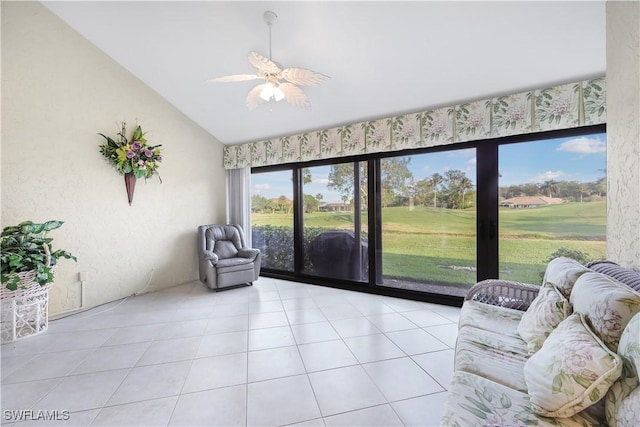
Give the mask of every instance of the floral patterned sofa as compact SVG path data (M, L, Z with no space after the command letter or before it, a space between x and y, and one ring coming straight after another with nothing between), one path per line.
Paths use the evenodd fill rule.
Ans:
M640 368L640 274L607 261L595 261L584 266L569 258L555 258L547 266L542 285L538 286L502 280L485 280L475 285L467 295L461 311L455 355L455 369L441 421L441 426L586 426L599 425L640 427L640 388L637 381Z

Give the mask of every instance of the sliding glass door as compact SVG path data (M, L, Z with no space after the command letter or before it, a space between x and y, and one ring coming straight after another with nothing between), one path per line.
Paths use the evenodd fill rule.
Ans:
M469 287L476 282L476 178L475 149L464 149L444 152L385 158L380 160L380 189L382 280L382 286L459 296L465 295Z
M294 271L294 204L293 177L292 170L284 170L257 174L252 174L252 202L251 206L252 216L252 246L261 250L263 268L290 272Z
M367 201L367 177L366 162L351 162L302 169L303 193L303 254L304 258L303 273L318 276L362 282L368 282Z

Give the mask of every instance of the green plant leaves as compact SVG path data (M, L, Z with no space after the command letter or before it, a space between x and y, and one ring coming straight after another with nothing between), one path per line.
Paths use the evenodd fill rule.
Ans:
M1 280L4 286L11 290L16 290L21 279L16 274L29 271L35 271L36 275L34 280L42 286L53 281L54 277L51 267L57 263L58 258L72 259L77 261L76 257L64 250L53 251L51 245L53 239L46 236L49 231L59 228L64 222L54 220L41 223L34 223L30 221L25 221L15 226L4 227L0 244L2 251L0 255L0 266Z

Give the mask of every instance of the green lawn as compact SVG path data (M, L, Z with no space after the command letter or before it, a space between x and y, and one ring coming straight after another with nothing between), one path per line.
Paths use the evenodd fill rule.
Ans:
M457 284L469 286L476 282L475 273L450 267L475 267L476 251L475 210L455 210L418 207L410 211L407 206L382 209L383 274L389 277ZM544 271L547 259L559 248L579 250L587 254L590 259L605 258L605 239L606 207L605 202L568 203L537 208L519 209L500 208L499 212L500 226L500 278L536 283L540 282L540 273ZM330 229L352 229L353 215L346 213L314 213L304 215L305 227L320 227ZM253 225L264 225L293 226L293 216L288 214L253 214ZM366 226L366 212L361 221Z

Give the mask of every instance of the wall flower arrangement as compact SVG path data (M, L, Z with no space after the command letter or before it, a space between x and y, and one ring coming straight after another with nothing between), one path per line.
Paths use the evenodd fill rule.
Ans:
M116 140L99 133L107 142L100 146L100 152L113 167L122 175L129 173L133 173L136 178L149 178L156 174L161 181L158 171L161 161L162 163L161 145L152 146L148 145L145 137L145 132L142 131L141 126L137 125L130 139L126 137L126 122L123 121Z
M121 129L115 140L110 137L100 133L98 134L106 140L106 144L100 145L100 152L105 158L116 170L119 174L124 175L126 184L129 203L131 205L136 178L149 178L156 175L162 183L158 170L162 160L161 145L152 146L148 144L143 131L140 125L136 125L135 129L130 138L127 138L127 126L124 120L121 124Z

